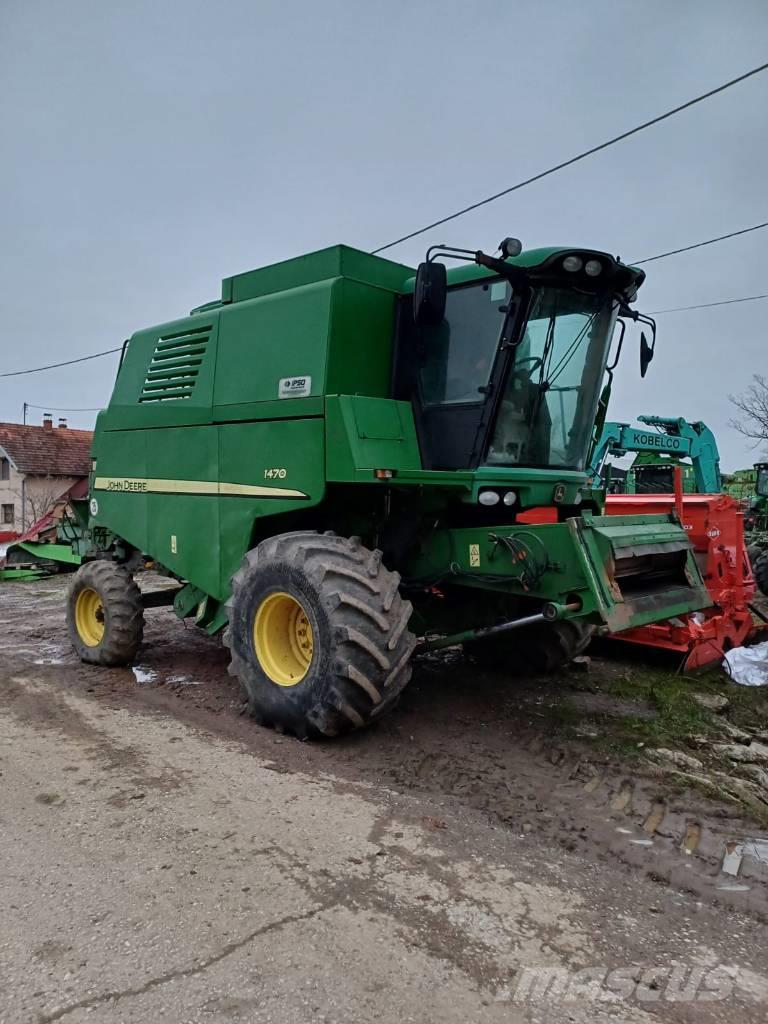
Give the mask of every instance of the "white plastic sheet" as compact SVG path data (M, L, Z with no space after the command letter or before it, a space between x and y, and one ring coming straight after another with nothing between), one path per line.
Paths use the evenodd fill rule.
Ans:
M753 646L734 648L726 653L723 666L733 682L747 686L761 686L768 685L768 641Z

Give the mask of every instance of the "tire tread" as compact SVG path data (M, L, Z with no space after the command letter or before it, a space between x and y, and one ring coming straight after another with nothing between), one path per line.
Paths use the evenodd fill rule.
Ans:
M295 713L265 715L259 703L258 688L250 678L256 671L238 652L238 645L230 640L231 662L229 670L247 695L250 713L275 728L280 726L298 736L334 736L364 726L394 706L411 675L410 659L417 640L407 629L412 610L411 604L399 595L400 576L384 567L381 551L366 548L358 538L345 538L332 533L298 531L267 539L246 555L232 578L232 595L226 603L232 630L238 598L251 574L269 563L281 563L302 573L316 590L330 626L333 651L323 692L300 716Z

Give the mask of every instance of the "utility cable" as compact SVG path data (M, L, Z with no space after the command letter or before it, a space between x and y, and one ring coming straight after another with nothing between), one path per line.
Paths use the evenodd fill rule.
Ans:
M463 208L455 212L372 250L372 254L377 254L444 224L559 171L669 118L767 69L767 62L737 77L637 126L518 183Z
M27 402L28 403L24 403L27 409L33 409L42 411L57 412L65 411L66 412L83 412L100 411L103 407L55 407L48 405L41 406L32 404Z
M45 365L40 367L10 372L6 372L0 373L0 378L5 378L34 373L83 362L121 351L122 345L114 348L86 356L52 364Z
M636 266L668 257L674 255L710 245L728 239L768 227L768 222L765 222L743 229L731 232L727 234L669 251L641 260L633 260L629 261L629 265Z
M654 311L650 315L659 315L667 313L682 311L694 310L737 303L768 299L768 294L757 295L738 298L694 305L682 307L677 307Z

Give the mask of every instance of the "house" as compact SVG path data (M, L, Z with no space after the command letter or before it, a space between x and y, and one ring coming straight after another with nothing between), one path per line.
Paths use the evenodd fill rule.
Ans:
M58 427L54 427L50 414L45 414L42 426L0 422L0 542L14 539L51 510L58 499L89 474L92 432L68 428L65 420L60 419Z

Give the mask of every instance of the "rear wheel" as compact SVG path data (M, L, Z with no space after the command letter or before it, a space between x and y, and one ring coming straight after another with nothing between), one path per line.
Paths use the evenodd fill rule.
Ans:
M302 737L333 736L365 725L393 706L411 676L410 659L416 641L407 628L412 608L399 594L400 576L382 566L381 552L368 550L356 539L305 531L272 537L247 554L232 581L232 596L229 603L230 624L225 642L231 647L230 673L238 679L252 715L260 722Z
M746 550L749 561L751 566L754 566L763 553L763 549L758 545L753 543L747 545Z
M142 640L143 632L143 609L140 591L134 580L124 568L111 561L92 561L81 566L70 583L67 601L67 625L73 647L82 661L103 666L116 666L130 664L134 659Z
M465 644L465 653L478 664L492 669L505 669L518 674L523 671L535 673L546 673L553 672L565 666L588 647L595 628L578 620L561 620L517 631L473 643Z
M765 552L757 558L752 567L754 579L757 586L763 595L768 596L768 552Z

